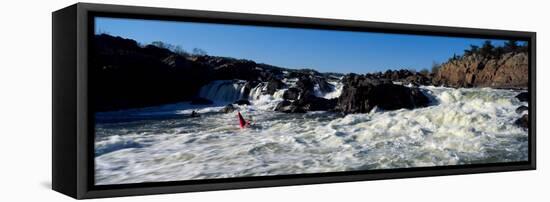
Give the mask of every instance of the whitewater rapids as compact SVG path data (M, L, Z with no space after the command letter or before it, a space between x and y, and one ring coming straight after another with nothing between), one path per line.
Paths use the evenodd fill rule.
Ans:
M512 124L520 116L514 111L517 107L528 104L514 98L518 91L490 89L457 89L431 86L421 88L433 98L431 107L385 111L374 109L371 113L343 115L329 112L309 112L305 114L287 114L272 111L280 100L281 92L277 92L276 96L262 95L252 100L253 105L237 107L245 118L253 120L253 128L239 129L236 112L226 114L218 112L224 105L208 106L194 106L184 103L132 110L96 113L95 162L95 183L99 185L239 177L381 169L524 161L528 160L528 132ZM188 117L192 110L197 110L202 117L192 118Z

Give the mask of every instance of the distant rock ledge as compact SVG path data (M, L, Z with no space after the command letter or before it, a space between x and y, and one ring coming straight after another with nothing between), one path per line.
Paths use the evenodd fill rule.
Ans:
M446 63L442 64L440 69L435 74L432 80L433 85L441 85L453 87L483 87L500 88L523 89L527 89L528 85L528 54L525 52L510 52L496 58L485 57L478 54L462 57L460 59L450 60Z

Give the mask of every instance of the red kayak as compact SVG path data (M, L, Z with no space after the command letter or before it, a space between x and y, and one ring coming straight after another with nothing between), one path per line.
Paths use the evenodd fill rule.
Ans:
M240 128L244 128L248 126L249 125L247 121L243 118L240 112L238 112L238 115Z

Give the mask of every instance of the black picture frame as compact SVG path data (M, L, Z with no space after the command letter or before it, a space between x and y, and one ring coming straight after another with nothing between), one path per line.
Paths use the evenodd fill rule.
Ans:
M52 85L53 89L52 100L53 105L52 140L52 189L77 199L122 196L173 193L248 188L327 183L402 178L528 170L536 170L536 32L528 32L436 26L343 20L251 14L143 7L80 3L52 12ZM146 183L111 185L94 185L94 135L92 106L93 77L88 70L88 63L91 35L93 35L93 18L97 16L165 20L178 21L211 22L230 24L238 24L338 30L361 31L426 35L525 40L529 42L529 119L530 123L529 134L529 161L523 162L481 164L363 171L270 176Z

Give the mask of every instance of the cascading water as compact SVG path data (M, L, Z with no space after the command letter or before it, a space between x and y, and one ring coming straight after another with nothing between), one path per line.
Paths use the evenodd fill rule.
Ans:
M254 100L258 99L263 93L266 89L267 87L267 83L265 82L261 82L263 83L260 83L250 90L249 97L249 99Z
M199 96L213 101L222 102L233 102L240 99L247 98L243 96L245 91L246 82L244 81L220 80L216 80L204 86L200 89Z
M338 98L341 94L343 87L343 83L339 81L332 81L328 83L332 85L332 91L326 92L322 91L319 84L315 84L314 87L314 92L315 96L327 99L331 99Z
M252 87L247 84L247 81L239 80L217 80L211 82L200 89L199 96L220 103L230 103L238 100L245 99L252 101L262 99L266 99L265 97L268 84L267 82L261 82ZM316 84L314 90L316 96L328 99L337 98L341 94L342 84L341 82L328 82L334 86L333 91L325 92L320 91L319 84ZM269 95L271 99L280 99L286 89L281 89L273 95ZM283 82L288 86L294 87L297 79L284 79Z
M249 88L246 81L238 80L234 81L230 80L216 80L204 86L200 89L199 96L213 101L220 102L233 102L242 99L255 100L259 99L261 95L266 94L264 93L268 83L264 82L259 83L250 89Z

